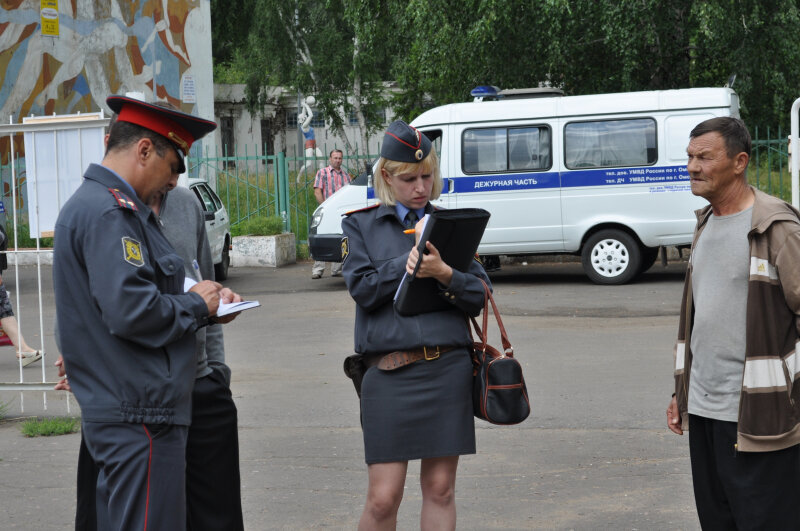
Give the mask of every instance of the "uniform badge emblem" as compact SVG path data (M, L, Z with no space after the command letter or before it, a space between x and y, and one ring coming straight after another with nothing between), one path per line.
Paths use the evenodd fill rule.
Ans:
M129 237L122 237L124 260L134 266L141 267L144 263L141 251L141 243L134 239Z
M341 243L341 252L342 262L345 262L344 261L349 254L349 245L348 236L347 238L346 236L342 238Z

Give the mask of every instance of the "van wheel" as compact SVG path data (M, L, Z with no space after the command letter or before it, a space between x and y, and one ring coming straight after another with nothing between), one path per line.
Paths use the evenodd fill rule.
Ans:
M228 271L230 264L230 244L228 239L226 236L224 243L222 251L222 258L221 262L215 265L215 280L219 282L220 281L225 281L228 277Z
M641 258L641 250L635 239L623 231L612 229L599 231L588 238L582 250L582 264L586 273L592 281L598 284L605 284L609 285L626 283L633 279L640 271Z
M660 248L658 247L650 248L652 247L644 247L642 251L642 258L640 266L640 273L643 273L650 269L655 263L658 257Z

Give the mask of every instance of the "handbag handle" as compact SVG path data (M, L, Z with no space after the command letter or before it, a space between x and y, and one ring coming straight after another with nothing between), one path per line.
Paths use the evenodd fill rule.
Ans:
M480 279L484 289L483 327L479 326L476 319L471 316L470 318L475 329L479 337L481 344L481 350L486 351L488 332L488 311L490 303L501 334L501 341L504 351L503 355L513 357L513 348L509 340L498 309L491 292L484 280ZM472 331L470 328L470 334L472 337Z

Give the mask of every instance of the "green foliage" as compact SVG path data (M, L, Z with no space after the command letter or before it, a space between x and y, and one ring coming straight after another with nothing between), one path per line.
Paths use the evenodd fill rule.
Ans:
M219 63L214 65L213 70L213 76L215 83L228 84L242 84L246 82L247 78L247 74L240 64L236 63Z
M409 121L428 107L469 100L469 89L484 83L506 88L536 87L543 82L563 89L568 95L710 86L722 86L734 72L744 120L749 126L788 125L788 111L800 85L800 50L795 33L800 25L799 0L571 0L314 0L236 0L219 15L220 0L212 1L215 37L215 61L227 65L223 75L239 80L238 72L246 73L249 101L255 110L268 101L279 104L269 86L289 86L305 94L314 94L335 132L339 131L353 106L352 97L362 104L365 119L382 107L382 82L396 81L397 90L391 104L399 116ZM222 27L217 26L216 16L225 16ZM241 23L229 24L233 17Z
M212 52L215 63L219 64L232 62L235 56L243 50L246 46L251 24L253 20L252 15L256 0L211 0L210 4L212 24Z
M10 407L10 402L8 402L0 401L0 420L3 420L6 416Z
M279 94L270 88L278 86L289 87L307 96L314 95L317 100L316 107L323 112L334 135L339 135L347 146L352 145L342 129L348 122L350 111L360 112L365 124L362 134L384 125L377 120L378 112L386 105L382 83L390 78L389 73L391 46L380 32L381 25L388 23L390 13L385 3L377 0L253 0L254 8L245 14L249 31L246 44L240 48L246 57L246 68L247 102L251 111L258 110L268 103L280 106Z
M393 104L401 117L410 120L427 107L468 100L469 90L478 84L491 84L506 88L533 87L545 82L563 89L569 95L724 85L730 75L737 73L735 88L741 99L742 116L750 127L770 125L788 127L788 111L800 85L800 50L795 33L800 24L798 0L711 0L704 2L683 0L548 0L534 3L520 0L409 0L400 6L399 33L410 36L401 55L394 61L392 71L400 89Z
M77 418L67 417L62 417L40 418L37 417L23 422L20 429L25 437L50 436L73 433L78 431L79 422Z
M24 223L17 223L17 229L16 244L18 248L36 248L36 239L30 237L30 230L28 225ZM13 224L9 222L6 225L6 234L9 235L9 250L14 249L15 241L13 234ZM39 244L40 248L52 248L53 244L53 238L39 238Z
M310 256L309 248L307 244L301 244L297 243L296 246L296 256L297 260L309 260Z
M230 229L233 236L244 236L248 235L259 236L267 236L281 234L283 231L283 221L281 217L277 216L272 216L268 217L262 216L258 216L249 218L242 222L235 225Z

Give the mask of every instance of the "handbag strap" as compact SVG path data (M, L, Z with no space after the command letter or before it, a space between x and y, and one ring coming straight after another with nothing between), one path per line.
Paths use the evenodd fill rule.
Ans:
M480 279L484 289L483 327L479 326L476 319L471 316L470 318L481 343L481 349L485 352L488 341L488 311L490 303L501 334L501 341L505 356L513 357L513 348L510 342L498 309L491 292L488 286L484 280ZM472 331L470 328L470 334L472 338Z

